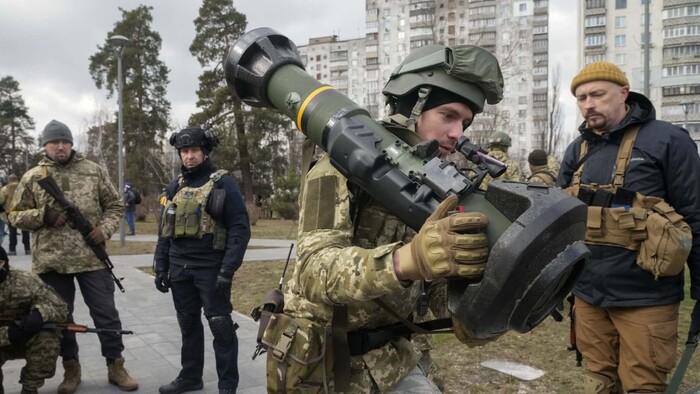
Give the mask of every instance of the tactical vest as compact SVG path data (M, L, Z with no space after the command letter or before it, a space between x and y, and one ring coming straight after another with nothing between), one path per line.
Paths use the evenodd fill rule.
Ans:
M531 176L527 178L528 182L532 182L532 178L537 178L541 180L546 185L552 186L556 184L556 177L551 171L543 169L543 170L534 171Z
M615 171L612 184L581 184L581 177L588 148L587 140L582 142L578 169L574 172L571 185L563 191L578 198L588 205L587 226L585 240L586 244L622 247L626 249L638 252L637 265L653 273L655 277L662 276L676 275L682 270L691 247L692 239L689 226L683 221L683 217L660 197L646 196L623 188L624 176L630 160L635 140L640 130L640 125L626 131L622 139L615 161Z
M225 249L226 230L217 224L206 210L208 199L217 181L229 172L225 170L218 170L211 174L209 180L200 187L184 186L184 179L181 174L178 180L178 189L172 199L164 202L161 231L161 238L177 238L182 237L201 238L206 234L215 234L214 249L219 250Z

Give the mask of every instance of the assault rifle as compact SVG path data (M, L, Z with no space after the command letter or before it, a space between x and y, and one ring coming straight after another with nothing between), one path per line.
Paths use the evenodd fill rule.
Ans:
M119 335L130 335L134 332L129 330L124 330L101 328L93 328L83 325L66 322L45 322L42 326L42 330L58 330L77 333L111 333ZM0 315L0 323L6 323L6 322L18 324L21 322L21 318L15 317L8 315Z
M67 200L53 177L51 175L41 179L36 183L43 189L53 198L54 198L65 211L68 220L72 223L72 227L80 232L86 242L91 248L97 257L103 262L116 285L123 294L125 290L121 284L120 278L116 277L113 271L114 266L106 252L104 244L94 244L87 238L93 228L89 221L84 217L78 208Z

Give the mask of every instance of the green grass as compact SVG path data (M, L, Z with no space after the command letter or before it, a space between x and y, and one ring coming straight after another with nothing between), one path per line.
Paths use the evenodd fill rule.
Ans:
M259 219L255 225L251 227L252 238L275 239L296 239L297 233L297 221L274 219ZM158 224L155 215L147 215L145 221L137 221L135 224L135 230L137 234L157 235Z

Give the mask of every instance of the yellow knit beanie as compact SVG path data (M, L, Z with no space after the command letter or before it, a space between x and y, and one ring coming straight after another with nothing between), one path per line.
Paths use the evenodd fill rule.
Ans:
M602 61L592 63L583 68L573 79L571 85L571 92L575 95L576 88L582 84L593 81L607 81L615 83L621 86L629 86L629 82L627 78L617 66L609 62Z

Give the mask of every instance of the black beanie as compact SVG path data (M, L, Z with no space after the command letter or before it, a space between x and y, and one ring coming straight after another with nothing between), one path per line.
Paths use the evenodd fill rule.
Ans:
M538 149L536 149L531 152L528 157L528 162L530 165L537 166L547 165L548 161L547 153L545 151Z
M68 126L61 122L55 120L51 120L45 127L42 133L42 146L49 142L59 140L63 140L68 141L73 145L73 139L72 134Z

